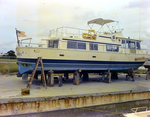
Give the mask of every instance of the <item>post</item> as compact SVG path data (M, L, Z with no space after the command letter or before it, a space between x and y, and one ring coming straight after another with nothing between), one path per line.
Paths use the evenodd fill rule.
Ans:
M54 87L54 73L51 69L49 72L48 70L48 84L50 87Z
M78 70L74 72L74 77L73 84L75 85L79 85L80 83L80 74L81 70L79 68Z
M108 69L109 81L110 84L111 82L111 74L110 69Z
M10 64L10 55L8 58L8 72L9 74Z
M39 57L40 59L41 71L42 75L42 79L43 87L44 85L46 89L47 89L45 76L43 63L42 61L42 57Z
M58 77L59 82L58 86L61 87L62 85L62 75L59 75L59 79Z
M17 28L15 28L16 32L17 40L18 46L20 46L20 44L18 36L18 32Z
M105 78L105 74L103 74L102 77L102 82L104 82Z
M146 79L147 81L150 77L150 68L148 68L147 75L146 74Z
M132 74L132 79L133 77L132 81L136 80L135 79L135 73L133 68L131 68Z

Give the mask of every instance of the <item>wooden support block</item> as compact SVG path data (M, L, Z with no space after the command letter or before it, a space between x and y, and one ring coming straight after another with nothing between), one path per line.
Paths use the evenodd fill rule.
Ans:
M150 79L150 69L148 67L147 75L146 76L146 80Z
M111 83L111 73L109 73L109 83Z
M24 95L29 95L30 93L30 88L23 88L25 89L21 89L21 94Z
M61 87L62 85L62 75L60 75L58 79L59 81L59 82L58 86Z
M146 78L146 80L148 80L150 75L148 74L150 73L147 73Z
M74 74L74 78L73 83L75 85L79 85L80 83L80 76L79 72L75 72Z
M103 73L102 81L105 82L108 78L108 83L111 83L111 73L109 69L108 70L108 71ZM106 78L105 76L106 74Z
M69 79L68 73L64 73L64 77L67 79Z
M54 87L54 73L51 69L49 72L48 70L48 84L50 87Z
M135 79L135 73L133 68L132 68L128 70L128 74L126 76L126 80L130 79L132 81L136 80Z
M102 82L104 82L105 76L104 74L102 77Z
M128 79L128 75L126 75L126 82Z
M47 79L48 81L47 77L47 73L45 71L45 81L47 85Z

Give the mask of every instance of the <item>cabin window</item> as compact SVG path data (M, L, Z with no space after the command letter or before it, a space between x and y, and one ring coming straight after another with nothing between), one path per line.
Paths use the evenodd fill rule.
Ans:
M135 49L135 42L133 41L130 42L130 47L131 49Z
M67 44L67 48L72 49L77 49L77 42L72 41L68 41Z
M58 48L58 40L52 40L48 41L48 47L51 48Z
M78 42L72 41L68 41L67 44L67 48L70 49L86 49L86 43Z
M126 45L125 40L122 40L121 48L122 46L122 48L126 48Z
M140 49L140 42L136 42L136 48L139 49Z
M106 45L106 49L107 51L118 52L119 50L119 46L113 45Z
M130 41L126 40L126 48L135 49L135 42L134 41Z
M86 49L86 43L84 43L78 42L78 49Z
M98 50L98 44L90 43L90 48L88 49L93 50Z
M126 40L126 45L125 43L126 47L126 48L130 48L130 41Z

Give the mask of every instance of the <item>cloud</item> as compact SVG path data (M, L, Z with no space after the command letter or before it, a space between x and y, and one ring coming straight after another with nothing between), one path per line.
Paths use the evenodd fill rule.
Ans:
M136 7L141 8L145 8L143 9L148 8L150 7L150 1L148 0L133 0L129 2L127 6L124 7L129 8L138 8Z
M149 42L150 40L150 29L146 29L148 30L143 31L141 35L140 36L141 39L145 42Z
M58 27L65 26L80 28L84 29L87 28L87 21L98 18L111 19L116 20L120 22L120 27L125 29L123 33L128 37L129 36L137 38L139 37L139 25L141 29L141 37L145 40L149 40L149 34L150 21L149 23L150 15L150 8L148 8L149 4L149 0L124 0L126 1L118 0L113 1L111 0L100 1L94 0L84 1L78 0L74 1L68 0L40 0L0 0L0 16L1 14L0 21L0 39L2 43L0 48L8 49L12 47L15 48L16 38L15 32L15 28L24 31L28 37L33 37L35 41L37 37L38 38L45 38L49 35L49 30L54 29ZM11 41L12 46L6 46L7 43L8 45ZM138 24L140 20L140 25Z

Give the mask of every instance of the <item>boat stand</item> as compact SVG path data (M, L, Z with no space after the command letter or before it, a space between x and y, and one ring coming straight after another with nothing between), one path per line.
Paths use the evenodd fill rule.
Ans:
M58 82L59 80L58 85L60 88L62 86L62 82L63 80L62 75L59 75Z
M150 79L150 68L148 68L147 75L146 76L146 80Z
M38 58L35 65L31 75L31 79L30 77L27 87L28 88L22 89L21 88L22 93L21 91L22 95L25 95L30 94L30 87L34 78L36 70L38 66L38 65L40 61L41 71L42 75L42 79L43 87L44 85L46 89L47 89L45 77L44 70L43 66L42 57L38 57Z
M73 84L76 85L78 85L83 81L80 79L80 75L81 69L79 69L74 72L73 80Z
M132 81L136 80L135 79L135 73L133 68L132 68L128 70L128 75L126 75L126 80L130 79Z
M107 71L102 74L103 75L102 80L103 82L107 82L107 78L108 80L109 78L108 83L111 83L111 73L109 68ZM105 77L105 75L106 75L106 76Z
M54 73L51 69L49 72L48 70L48 81L47 82L50 87L54 87Z

